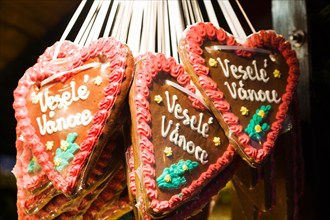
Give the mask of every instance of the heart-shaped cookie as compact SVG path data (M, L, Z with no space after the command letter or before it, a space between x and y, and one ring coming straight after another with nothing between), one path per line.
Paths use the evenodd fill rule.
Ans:
M87 46L80 49L71 45L56 43L42 55L34 66L28 69L20 80L14 92L14 103L15 115L17 122L17 127L31 149L36 161L56 189L67 195L75 195L77 191L83 189L89 174L103 148L119 126L123 109L126 104L128 91L132 80L134 60L130 49L124 44L111 37L98 39ZM58 55L53 59L58 48Z
M186 28L179 44L179 53L184 66L205 98L205 101L225 130L227 135L241 156L253 166L257 166L265 160L272 150L275 142L282 129L292 98L295 94L299 73L298 61L295 52L284 38L273 31L260 31L249 36L244 43L238 43L234 37L221 28L217 28L211 23L200 22Z
M193 197L231 162L234 156L234 150L229 143L224 131L215 119L212 113L206 108L189 76L182 65L176 63L173 58L166 58L162 53L156 54L148 53L142 56L136 63L134 80L130 91L129 98L132 122L132 130L131 134L134 159L134 178L135 184L129 183L133 188L138 209L143 216L161 217L170 213Z

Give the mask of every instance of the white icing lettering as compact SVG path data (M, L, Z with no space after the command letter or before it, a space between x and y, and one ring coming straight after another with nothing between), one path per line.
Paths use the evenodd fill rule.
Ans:
M266 90L267 91L259 90L257 91L253 89L246 89L244 88L244 84L242 80L240 80L239 83L239 88L237 88L236 82L232 82L231 85L226 81L224 84L226 86L230 93L233 99L238 99L246 101L253 101L264 102L266 101L270 103L280 103L281 99L278 94L276 90L270 90L272 91Z
M182 123L187 126L189 125L192 130L195 131L200 134L207 139L208 135L207 133L209 129L209 124L211 124L213 120L209 118L207 122L203 122L203 118L204 114L203 113L199 113L199 118L198 118L194 115L190 117L188 109L183 109L181 105L175 102L178 100L178 97L175 95L172 96L172 101L171 103L171 98L169 96L169 92L165 90L165 94L167 99L167 106L168 112L174 114L174 117L179 120L183 120Z
M252 60L252 66L246 66L244 71L244 69L243 65L238 67L233 64L230 64L230 62L228 59L224 59L224 65L220 57L218 57L217 60L221 67L224 75L227 78L229 78L230 74L236 79L250 80L253 81L257 80L266 83L270 80L265 69L261 67L259 71L256 60ZM268 66L266 65L264 64L264 66ZM266 62L265 60L264 63Z
M176 100L178 99L176 95L173 95L172 99L173 99L172 103L173 103L171 106L170 101L170 100L168 91L165 92L167 99L167 104L168 112L173 113L175 105Z
M86 100L88 97L90 93L88 90L87 86L83 85L79 86L76 90L76 85L75 81L70 81L70 86L71 90L69 91L65 91L61 94L57 94L54 96L49 95L49 91L46 91L39 94L39 100L41 112L45 113L47 109L47 108L52 111L56 109L60 109L64 107L64 106L68 106L75 102L79 100Z
M174 121L170 120L168 125L165 131L164 131L166 116L162 116L162 129L161 131L162 137L166 137L168 135L169 131L170 128L173 123L173 122Z
M178 141L179 133L178 134L180 124L178 123L177 122L175 129L171 132L169 137L170 141L176 145L178 145Z
M66 130L70 128L74 128L81 125L86 126L92 121L92 114L90 110L86 109L80 112L74 114L70 114L66 117L61 117L55 118L55 110L70 106L74 102L81 100L85 100L89 97L90 93L86 85L80 85L78 88L75 81L71 81L67 90L59 94L51 95L48 90L43 92L39 93L38 97L42 114L41 117L37 117L36 119L39 129L41 135L50 134L61 131ZM48 118L46 113L49 109Z
M48 120L46 114L42 114L41 118L39 117L36 118L39 129L39 131L41 135L50 134L71 128L73 128L80 125L87 126L92 120L92 115L90 111L85 109L80 113L76 113L74 116L73 114L69 115L65 118L64 117L60 117L55 120ZM50 119L53 117L49 117Z
M181 105L176 101L179 101L177 95L170 96L168 91L165 91L167 107L168 112L174 115L177 120L182 121L182 124L188 127L192 130L200 134L206 138L208 137L209 125L213 123L213 118L209 117L204 123L204 114L200 112L197 118L195 115L190 116L188 109L183 109ZM171 143L172 143L188 153L188 154L196 156L194 157L203 164L205 164L209 161L207 160L208 156L207 152L200 147L201 146L196 146L194 142L190 140L187 140L185 136L179 133L180 129L180 123L176 123L174 128L173 126L174 124L172 120L169 120L166 124L166 116L162 115L161 134L163 138L168 137Z
M187 141L185 136L184 135L180 135L179 132L180 124L178 123L176 124L174 129L170 132L169 131L171 128L173 124L172 120L169 120L169 122L167 126L166 131L165 130L164 132L166 116L162 116L162 135L165 139L169 133L169 138L170 142L177 146L181 148L189 154L195 156L196 160L200 161L202 164L206 164L208 162L207 158L208 156L207 152L200 147L201 146L196 146L194 142L190 140L188 141Z
M278 94L276 90L259 90L257 91L253 89L248 89L244 88L244 81L248 80L253 81L257 81L267 83L270 79L265 68L267 68L267 59L263 60L263 68L259 68L256 60L252 60L251 65L248 65L245 67L241 65L237 67L233 64L231 64L230 60L226 59L222 60L218 56L217 60L220 66L225 77L228 78L231 76L235 79L240 81L230 83L225 80L224 85L228 90L230 94L233 99L238 99L246 101L253 101L275 103L280 103L281 99Z

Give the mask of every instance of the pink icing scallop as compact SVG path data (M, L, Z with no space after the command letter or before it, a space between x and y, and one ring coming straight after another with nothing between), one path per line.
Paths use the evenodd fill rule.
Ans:
M190 76L186 74L180 74L177 78L178 83L182 85L187 85L190 81Z
M175 65L175 61L173 57L171 57L168 59L165 58L165 56L161 59L163 59L162 66L163 71L167 72L171 72L172 71L171 67Z
M200 56L199 54L191 53L189 55L189 61L195 64L195 65L199 64L201 65L205 64L205 59Z
M222 112L225 112L230 110L230 105L229 103L222 100L214 100L213 102L215 107Z
M186 35L185 38L189 41L194 42L196 44L201 46L203 42L202 43L202 38L196 34L194 33L190 33Z
M256 156L256 161L262 161L263 159L267 154L264 149L260 149L262 150L259 150L257 155Z
M205 24L201 22L197 24L196 27L196 31L198 32L199 36L204 37L206 36ZM193 26L192 28L194 28Z
M283 38L281 38L281 41L280 39L278 47L279 51L281 51L283 54L285 50L290 50L291 48L291 44Z
M226 112L222 115L227 124L231 125L233 124L237 124L239 120L239 118L232 113L230 112Z
M226 44L230 46L234 46L238 44L237 43L235 37L230 35L230 37L229 35L226 39Z
M216 29L212 23L206 23L204 26L206 32L206 36L211 40L214 40L217 36L216 37L217 32Z
M256 156L258 152L258 150L253 148L245 148L244 150L247 155L253 158L256 158Z
M235 124L234 125L230 125L229 128L232 133L236 134L240 134L243 130L243 126ZM244 142L243 140L242 143Z
M211 90L216 91L217 89L217 84L208 77L203 75L200 75L199 78L199 82L200 84L206 91Z
M218 29L216 30L216 34L217 40L218 40L220 44L225 44L226 42L227 36L226 32L222 29Z
M194 65L193 66L194 69L198 75L207 75L209 72L209 68L204 66L205 65L196 64Z
M142 94L137 94L134 99L134 100L137 104L137 105L141 110L143 109L147 110L143 113L143 114L147 114L147 112L145 112L150 110L149 109L149 103L146 98L141 95Z
M155 169L154 168L149 165L151 164L146 164L143 168L143 173L146 177L147 176L151 178L154 178L156 176L155 171Z
M173 65L171 69L171 76L175 77L176 79L181 73L182 75L184 71L184 67L180 65Z
M203 50L201 49L199 45L193 44L187 44L189 45L185 45L185 49L189 52L192 52L194 54L201 55L203 54Z
M99 105L101 109L105 109L108 110L113 106L115 101L115 97L112 95L108 95L110 96L107 96L101 101Z
M148 127L147 123L140 123L138 126L137 130L138 134L142 135L148 138L152 137L151 136L151 130L149 126Z
M137 121L140 122L144 122L149 123L151 120L151 116L144 111L143 112L144 108L138 107L137 110Z

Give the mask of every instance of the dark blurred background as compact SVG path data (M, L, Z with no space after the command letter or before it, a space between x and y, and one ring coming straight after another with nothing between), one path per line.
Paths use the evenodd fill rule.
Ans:
M16 151L15 146L15 129L16 123L12 106L13 100L13 91L26 69L33 65L46 48L59 40L72 15L79 4L80 0L0 0L0 99L2 103L0 107L0 136L3 141L0 148L0 207L4 210L0 211L0 219L16 219L16 187L15 178L11 172L15 162ZM316 219L326 214L329 194L329 153L330 119L328 108L330 100L330 61L329 57L330 45L330 4L325 0L306 0L308 30L306 34L306 40L309 46L309 53L310 61L309 90L305 92L310 94L310 112L307 118L301 118L302 144L305 174L305 194L301 197L302 211L307 208ZM271 29L271 14L270 1L248 1L240 0L256 29ZM259 11L258 7L266 7Z

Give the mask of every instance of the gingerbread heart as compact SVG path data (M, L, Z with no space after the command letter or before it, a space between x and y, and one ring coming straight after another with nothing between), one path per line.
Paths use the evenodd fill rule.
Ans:
M295 52L284 38L273 31L260 31L249 36L244 43L237 42L234 37L221 28L217 28L211 23L200 22L186 28L179 43L179 54L186 69L205 98L205 101L225 130L227 135L241 156L252 166L257 166L263 162L271 152L275 142L282 129L292 98L295 94L299 73L298 61Z
M57 43L45 51L34 66L28 69L20 80L14 92L14 107L17 126L31 150L36 162L47 176L56 189L67 195L75 195L77 191L83 189L89 174L103 148L119 126L121 114L126 102L128 91L132 80L134 60L130 49L124 44L111 37L98 39L87 46L80 49L67 43L62 44ZM36 171L32 168L31 173ZM57 48L59 51L56 57Z
M191 82L189 75L185 72L183 66L176 63L173 58L167 58L162 54L149 53L142 55L136 64L134 80L129 95L129 100L132 122L132 130L131 134L134 160L134 177L129 176L130 181L134 179L135 183L128 183L133 189L139 212L142 216L161 217L167 215L192 198L231 162L234 157L234 151L227 138L224 131L214 118L213 114L206 108L195 87Z

